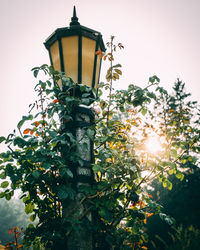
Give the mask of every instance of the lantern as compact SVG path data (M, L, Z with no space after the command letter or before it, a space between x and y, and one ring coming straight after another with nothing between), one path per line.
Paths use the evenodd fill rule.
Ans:
M79 24L76 14L76 10L74 5L73 17L71 18L70 27L56 29L54 33L48 38L44 44L49 52L51 64L54 66L54 69L63 72L75 82L75 83L87 85L89 87L98 88L99 78L100 74L101 62L102 57L98 55L97 51L105 52L105 48L101 33L83 26Z

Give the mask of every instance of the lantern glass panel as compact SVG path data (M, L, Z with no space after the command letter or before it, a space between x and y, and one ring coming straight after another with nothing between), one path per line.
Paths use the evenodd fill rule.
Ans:
M98 88L98 84L100 71L101 57L100 55L97 55L96 71L95 82L95 86L93 87ZM98 47L98 51L100 51L100 47Z
M92 87L93 74L94 66L95 53L96 45L96 41L86 37L82 37L82 83L90 87Z
M55 70L61 71L60 61L59 46L58 41L56 41L51 45L50 50L50 51L52 59L53 66Z
M62 40L63 57L64 61L64 67L65 73L67 76L72 78L75 83L79 82L78 81L78 36L71 36L69 37L63 37Z

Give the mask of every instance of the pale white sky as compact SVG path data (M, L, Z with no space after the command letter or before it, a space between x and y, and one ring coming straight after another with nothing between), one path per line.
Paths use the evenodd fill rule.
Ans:
M156 74L161 80L161 84L167 88L171 87L177 77L186 82L187 90L192 92L193 98L200 100L199 94L200 38L200 0L102 0L100 1L90 0L0 0L0 74L1 78L0 85L0 135L6 135L14 129L22 116L27 114L28 106L34 99L33 89L36 82L30 70L35 66L39 66L45 63L49 63L48 53L43 44L45 40L56 28L68 26L71 18L74 4L76 5L78 18L81 24L101 32L106 43L109 39L110 35L116 36L116 42L121 42L125 47L124 51L119 52L116 63L121 63L123 66L123 76L118 84L121 88L125 88L129 84L133 84L144 86L147 81L149 76ZM106 66L102 67L102 80L106 70Z

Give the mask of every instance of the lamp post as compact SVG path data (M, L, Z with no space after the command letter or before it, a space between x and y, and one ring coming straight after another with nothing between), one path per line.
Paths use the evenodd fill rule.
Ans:
M56 29L54 33L43 43L49 52L50 60L55 70L63 72L77 84L83 84L89 87L98 88L101 64L101 57L97 55L96 51L105 51L105 47L103 42L101 33L83 26L78 21L76 14L76 9L74 6L73 15L69 27L61 28ZM74 166L73 172L76 188L80 185L85 185L90 186L94 179L91 164L93 161L93 142L87 135L87 128L94 124L94 115L92 111L89 107L81 105L82 106L77 107L74 113L73 121L70 127L71 132L79 143L76 149L83 163L81 166ZM77 250L92 250L92 233L83 225L81 225L78 231L72 232L67 244L66 249ZM70 204L63 205L63 216L68 216L68 211L72 208L77 205L81 198L81 194L77 194L75 201ZM87 204L81 204L78 212L80 217L88 210ZM92 222L92 216L90 212L86 214L88 219ZM82 147L83 143L87 147Z

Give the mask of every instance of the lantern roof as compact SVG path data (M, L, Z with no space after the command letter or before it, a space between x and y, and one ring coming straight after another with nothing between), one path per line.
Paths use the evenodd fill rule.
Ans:
M101 33L97 31L81 25L80 24L78 21L78 18L76 14L76 9L74 5L73 14L73 15L71 19L70 25L69 27L57 28L46 40L44 44L47 49L49 49L52 44L57 40L62 39L60 38L69 36L78 35L82 35L90 38L94 40L98 40L100 47L100 48L103 52L106 50L105 47L102 37Z

